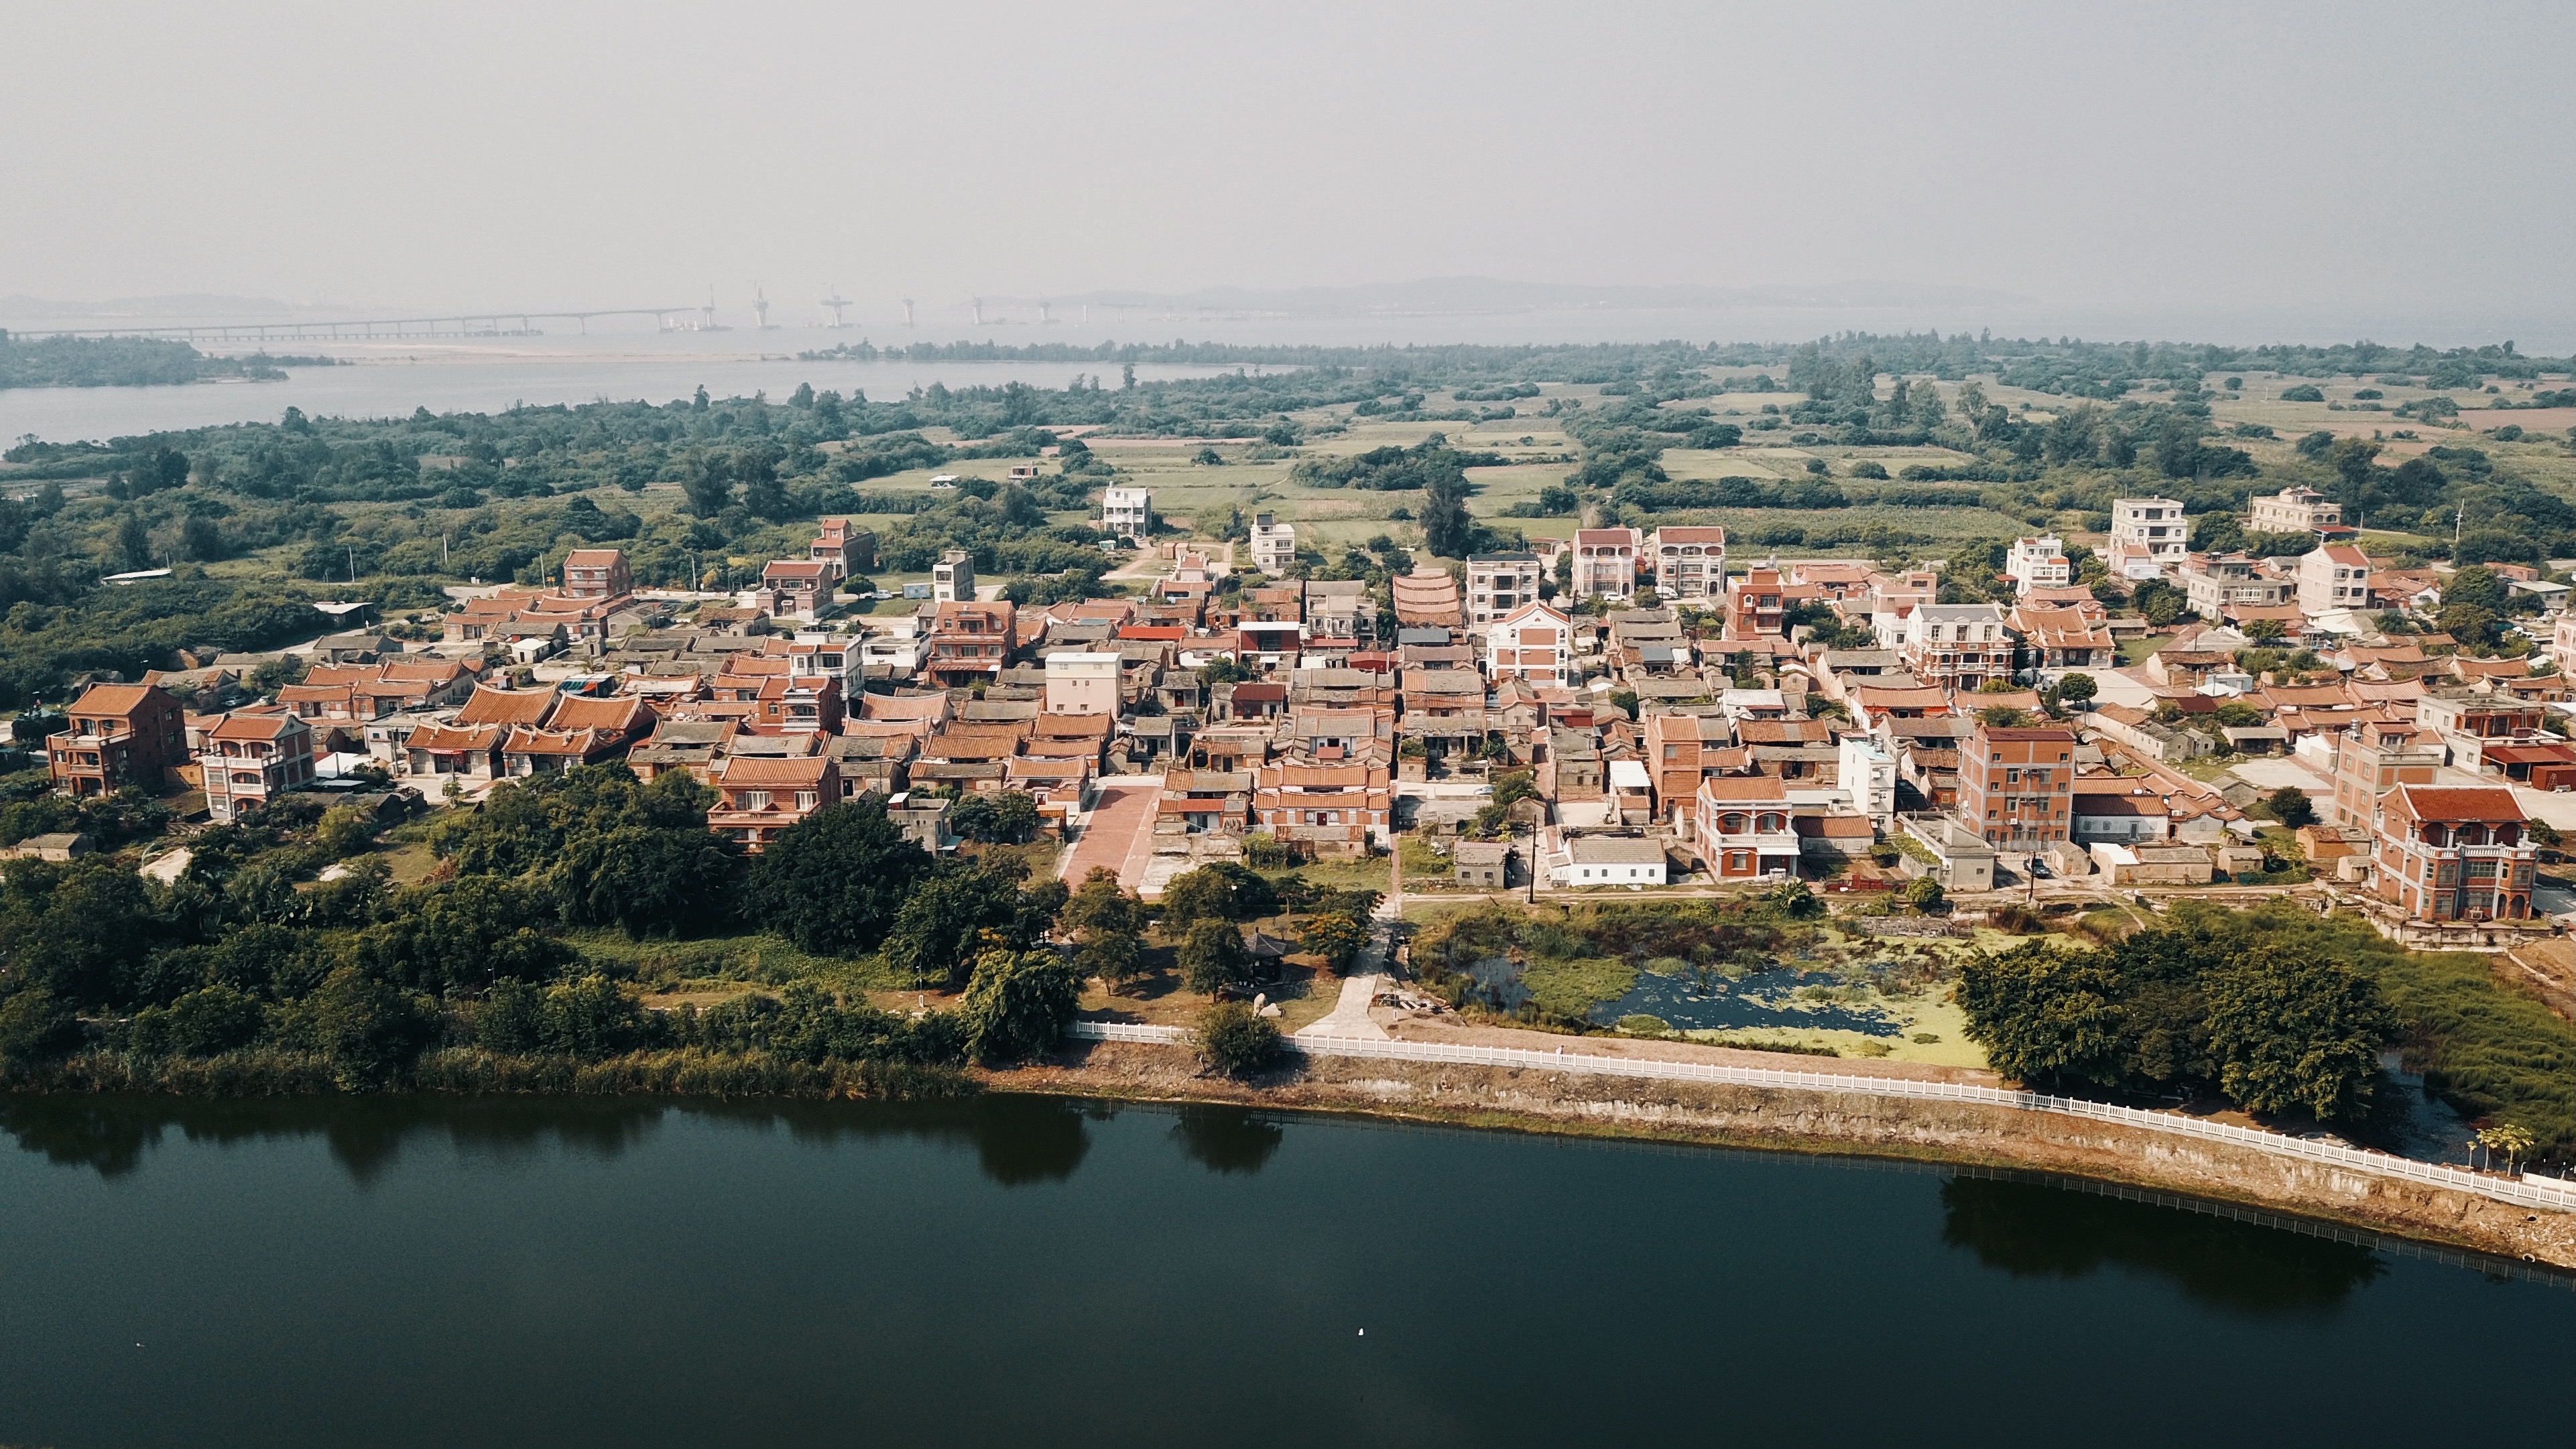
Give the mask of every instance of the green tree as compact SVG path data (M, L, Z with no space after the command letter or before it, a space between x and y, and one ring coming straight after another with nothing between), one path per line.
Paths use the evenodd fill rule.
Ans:
M709 519L717 517L732 500L734 481L730 467L726 461L710 455L700 457L683 480L683 490L691 513L698 518Z
M2395 1034L2395 1022L2371 980L2341 964L2280 947L2263 947L2207 978L2212 1046L2220 1058L2220 1085L2233 1100L2250 1110L2268 1112L2302 1109L2328 1122L2353 1119L2366 1114L2378 1077L2377 1052Z
M1265 878L1232 862L1216 862L1174 877L1166 886L1162 904L1162 920L1167 930L1174 930L1204 920L1243 920L1271 914L1277 909L1277 893Z
M1462 475L1444 475L1433 478L1426 492L1419 516L1428 552L1440 557L1463 558L1476 549L1478 529L1466 506L1468 487Z
M1014 857L989 857L972 862L945 862L934 874L917 883L901 904L883 946L883 958L918 982L942 983L958 979L981 953L992 950L1024 951L1037 943L1062 896L1048 903L1042 912L1032 912L1018 885L1027 867Z
M2304 791L2295 786L2284 786L2271 793L2266 802L2275 819L2285 826L2294 829L2314 822L2316 815L2312 801Z
M917 886L932 873L934 861L887 816L883 798L872 795L824 806L778 835L754 858L744 893L751 917L812 953L845 956L863 953L882 943Z
M21 987L0 1000L0 1079L20 1079L77 1046L83 1033L73 1006L40 984Z
M705 830L629 824L605 831L584 833L567 844L557 872L567 917L580 924L616 925L631 938L680 935L728 920L742 852L738 843Z
M1239 927L1222 920L1202 920L1190 928L1177 953L1181 981L1187 989L1214 997L1224 988L1250 985L1254 978L1254 960L1244 944Z
M147 529L139 515L130 507L121 514L116 534L116 544L123 567L128 570L144 570L153 567L154 555Z
M2100 953L2060 951L2034 940L2000 952L1971 957L1962 964L1957 998L1967 1018L1969 1034L1985 1048L1990 1064L2006 1078L2025 1083L2061 1083L2067 1078L2096 1081L2117 1073L2122 1052L2117 979Z
M1280 1058L1286 1045L1278 1026L1246 1003L1228 1002L1215 1004L1202 1017L1197 1036L1200 1057L1211 1068L1230 1077L1245 1078L1265 1070Z
M1300 937L1300 950L1325 958L1335 973L1346 973L1370 940L1370 930L1365 924L1349 915L1336 912L1328 912L1308 917L1304 923Z
M1022 844L1034 837L1042 821L1033 798L1017 790L997 793L969 793L953 803L949 815L950 827L962 838L989 843Z
M137 1013L130 1026L129 1047L140 1054L210 1057L247 1046L259 1037L264 1021L262 1004L256 996L216 983L178 996L166 1007L148 1007Z
M316 828L316 840L332 859L341 860L365 853L371 848L375 831L374 818L371 809L353 804L342 804L325 811Z
M1083 980L1078 968L1054 951L989 950L978 956L958 1009L969 1053L984 1062L1013 1061L1041 1055L1053 1047L1077 1011Z
M426 999L411 996L350 966L334 971L317 991L300 1003L302 1034L330 1061L336 1080L345 1091L387 1086L407 1070L438 1031L437 1014Z
M1904 903L1920 912L1929 913L1936 911L1946 902L1944 890L1936 878L1926 875L1908 881L1898 894Z
M2098 683L2091 675L2079 673L2068 673L2060 678L2057 685L2059 698L2070 701L2083 701L2095 698L2098 692Z
M1057 920L1077 945L1075 965L1088 975L1098 976L1114 994L1142 974L1140 937L1146 923L1143 905L1136 897L1122 889L1114 872L1095 867L1079 888L1073 890Z

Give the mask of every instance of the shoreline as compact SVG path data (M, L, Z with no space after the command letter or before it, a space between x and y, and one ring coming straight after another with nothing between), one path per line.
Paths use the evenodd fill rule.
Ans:
M1531 1134L1861 1158L2047 1175L2131 1187L2564 1270L2576 1270L2576 1213L2534 1211L2468 1193L2283 1159L2221 1143L2167 1137L2100 1121L2043 1118L1974 1104L1901 1101L1830 1092L1555 1074L1521 1069L1346 1058L1310 1058L1251 1083L1201 1075L1188 1048L1131 1043L1084 1043L1014 1071L975 1074L990 1090L1172 1104L1209 1103Z

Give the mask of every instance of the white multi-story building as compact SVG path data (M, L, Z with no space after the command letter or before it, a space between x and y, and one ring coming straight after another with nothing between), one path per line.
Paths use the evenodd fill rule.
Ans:
M2067 587L2073 582L2073 565L2065 554L2062 540L2054 536L2016 538L2008 555L2003 575L2016 581L2018 595L2027 595L2032 589Z
M1487 677L1497 683L1508 678L1520 678L1536 685L1553 687L1568 682L1573 642L1569 617L1543 604L1528 603L1490 625L1487 631Z
M2334 530L2341 528L2341 505L2327 500L2323 494L2301 486L2292 486L2279 494L2252 498L2246 526L2249 532L2289 534Z
M1261 513L1256 516L1250 532L1250 550L1254 564L1263 574L1274 577L1285 575L1294 564L1296 551L1294 525L1277 522L1273 514Z
M1908 670L1921 684L1974 692L1991 680L2011 678L2016 647L2006 627L2002 607L1992 603L1969 604L1918 604L1902 613L1872 616L1882 647L1898 651Z
M2369 559L2357 548L2347 545L2326 545L2301 556L2298 571L2297 597L2301 610L2311 618L2331 610L2365 610L2369 603Z
M1134 540L1141 545L1152 532L1151 494L1149 490L1112 486L1104 491L1101 527L1103 532Z
M1663 526L1649 534L1644 549L1654 571L1657 593L1666 600L1716 598L1725 592L1726 529L1715 526Z
M1578 599L1597 595L1610 599L1626 599L1635 592L1640 536L1637 530L1619 527L1577 530L1572 545L1571 591Z
M1534 553L1473 554L1467 562L1466 622L1470 629L1482 631L1501 618L1538 599L1541 567Z
M976 598L973 559L970 552L952 549L946 551L932 569L932 598L937 603L973 602Z
M1838 735L1838 784L1850 797L1855 811L1867 817L1880 832L1890 829L1895 811L1896 763L1888 748L1871 735L1854 731Z
M1047 654L1044 659L1045 683L1044 713L1055 715L1119 715L1121 705L1119 682L1120 655L1113 652L1104 653L1061 651Z
M2113 500L2109 541L2115 557L2119 557L2131 577L2154 577L2165 569L2179 564L2188 551L2188 526L2179 501L2161 498L2124 498Z

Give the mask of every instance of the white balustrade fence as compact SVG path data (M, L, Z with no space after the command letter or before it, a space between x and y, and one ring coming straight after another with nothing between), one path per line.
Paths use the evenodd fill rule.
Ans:
M2317 1141L2179 1114L1978 1085L1494 1047L1431 1042L1297 1035L1286 1038L1287 1044L1309 1056L1369 1058L1866 1095L1916 1100L1963 1102L2085 1118L2244 1147L2278 1156L2475 1194L2521 1206L2576 1212L2576 1182L2537 1177L2509 1178L2407 1159L2337 1142ZM1186 1044L1191 1034L1179 1027L1075 1021L1067 1033L1075 1040Z

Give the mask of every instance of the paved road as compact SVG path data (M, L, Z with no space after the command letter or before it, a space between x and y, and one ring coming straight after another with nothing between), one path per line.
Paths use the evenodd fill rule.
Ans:
M1108 777L1100 782L1098 800L1072 849L1064 854L1061 875L1070 884L1079 885L1095 867L1117 872L1122 887L1134 892L1142 883L1151 854L1153 833L1163 781L1160 775Z
M1386 978L1374 973L1344 978L1335 1008L1331 1013L1301 1029L1296 1035L1391 1040L1389 1033L1369 1016L1369 1008L1375 996L1386 985Z

